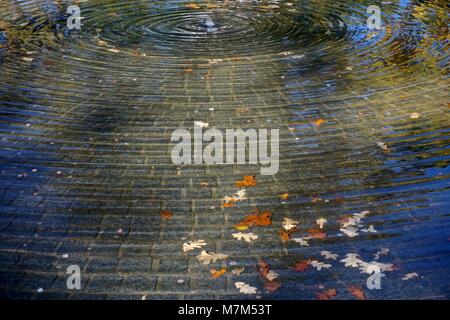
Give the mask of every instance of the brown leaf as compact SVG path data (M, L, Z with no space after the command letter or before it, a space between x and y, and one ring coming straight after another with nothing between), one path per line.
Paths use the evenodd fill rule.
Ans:
M262 277L266 278L266 277L270 270L270 267L268 263L262 260L260 260L257 265L256 267L257 267L258 272Z
M256 186L256 181L255 176L245 176L244 175L243 180L235 182L236 187L240 188L243 187Z
M347 288L350 293L359 300L365 300L366 298L365 294L362 288L357 286L351 286Z
M168 219L172 218L173 214L171 211L165 210L164 211L160 211L162 212L160 213L162 218L164 219Z
M311 228L306 230L310 235L307 237L310 239L325 239L327 238L327 234L320 229L315 229Z
M298 272L302 272L306 271L310 264L311 264L311 260L309 259L307 260L303 260L295 263L294 267L293 265L293 270Z
M336 296L337 292L336 293L336 289L328 289L328 290L321 292L317 292L316 295L317 299L320 300L328 300Z
M270 292L274 292L278 290L281 286L281 283L279 281L275 280L271 281L269 281L265 282L264 287L264 289Z
M290 238L290 233L292 232L284 230L280 230L279 233L280 239L281 239L283 243L284 242L288 241Z
M249 227L254 226L267 226L272 224L271 217L272 213L268 211L263 212L259 213L260 212L257 208L257 211L245 217L242 221L235 225L235 228L239 230L245 230L245 227Z

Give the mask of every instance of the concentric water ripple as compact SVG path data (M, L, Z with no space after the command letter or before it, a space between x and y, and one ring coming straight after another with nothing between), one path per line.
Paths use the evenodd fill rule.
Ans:
M36 298L88 297L154 298L242 298L233 283L241 280L258 288L258 296L265 298L313 299L322 288L337 288L339 299L353 298L346 288L351 285L365 287L367 275L338 262L348 253L356 253L366 262L384 247L390 250L378 260L396 267L383 278L383 290L364 290L367 298L449 298L449 190L448 11L444 1L375 2L361 1L206 1L79 1L83 25L80 31L66 29L68 1L4 1L0 3L0 162L1 178L0 235L0 285L3 297ZM176 166L171 163L171 133L179 127L192 128L194 121L203 121L216 128L280 128L280 170L275 176L261 176L259 166L217 165ZM232 238L233 226L256 208L273 211L273 225L253 230L259 239L249 243ZM307 229L316 228L316 220L325 216L327 239L312 239L307 247L292 241L283 242L278 234L285 216L301 222L293 237L301 237ZM228 253L228 261L203 267L195 258L198 252L182 253L182 243L204 238L208 251ZM325 249L341 255L329 270L294 273L291 266L300 259L323 259L319 253ZM340 231L340 221L363 210L371 212L363 222L377 230L348 237ZM222 197L236 193L235 181L255 173L258 186L247 189L247 199L230 208L222 208ZM272 294L266 291L253 266L262 258L279 274L281 288ZM84 289L77 293L66 289L65 268L71 264L81 265ZM376 4L381 8L382 29L368 30L366 6ZM246 267L239 278L229 273L213 281L208 270L224 266L230 271L234 266ZM160 210L170 210L174 216L170 220L161 219ZM418 273L418 278L403 280L406 274Z

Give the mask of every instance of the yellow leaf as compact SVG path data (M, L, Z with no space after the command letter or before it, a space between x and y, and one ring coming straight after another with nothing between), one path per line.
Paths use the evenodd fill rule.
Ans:
M221 277L224 273L225 275L226 269L224 268L223 268L220 270L211 269L210 271L213 279L214 278L215 279Z

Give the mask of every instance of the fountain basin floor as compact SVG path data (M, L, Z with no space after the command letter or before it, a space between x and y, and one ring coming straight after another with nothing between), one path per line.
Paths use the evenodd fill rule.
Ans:
M444 1L289 1L245 2L122 1L92 0L78 3L83 18L81 30L66 28L68 1L4 1L0 5L0 297L10 299L309 299L325 298L342 299L448 299L450 295L449 132L448 68L449 64L448 11ZM214 129L280 129L280 163L277 175L261 176L259 165L174 165L171 160L171 133L178 128L192 129L197 120ZM271 212L271 224L237 231L235 225L256 210ZM244 189L235 184L245 176L255 176L256 185L245 187L246 198L225 207L223 198ZM384 273L379 290L366 287L368 264L379 266ZM68 290L66 269L71 265L80 266L81 290ZM382 27L376 30L367 29L368 5L380 6ZM198 260L201 250L228 255L206 266ZM277 277L271 281L255 265L267 262ZM202 239L207 245L183 253L183 244ZM259 238L247 242L232 235L251 232ZM243 294L239 281L255 288L255 293ZM295 229L286 227L285 218L297 221ZM215 279L210 270L227 270Z

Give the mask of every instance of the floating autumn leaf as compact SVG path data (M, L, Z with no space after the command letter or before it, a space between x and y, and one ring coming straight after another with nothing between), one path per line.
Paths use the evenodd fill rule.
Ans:
M216 262L218 260L222 260L227 258L229 256L225 254L207 253L206 249L205 251L204 249L197 257L200 263L201 262L206 265L211 263L212 261L213 263Z
M245 230L252 226L266 226L271 225L272 221L271 222L271 217L272 213L268 211L263 212L261 213L257 208L256 212L252 213L244 218L243 220L234 226L237 230Z
M274 292L278 290L281 286L281 283L278 281L266 281L263 286L266 291L270 292Z
M267 274L265 278L270 281L272 281L276 279L277 277L278 279L279 274L272 270L270 270Z
M354 253L347 253L345 258L339 261L345 263L345 267L359 267L362 262L363 264L363 262L360 258L359 260L359 255Z
M359 235L358 230L357 228L350 226L345 227L347 228L340 228L340 231L346 235L351 238L356 236Z
M251 232L247 233L244 233L240 232L238 233L233 233L232 236L238 240L240 240L242 239L247 242L252 242L250 241L254 240L258 239L258 236Z
M231 273L234 275L239 275L246 269L243 267L239 268L235 268L231 270Z
M329 300L337 295L337 293L336 289L328 289L328 290L321 292L316 293L316 296L318 300Z
M284 242L289 241L290 239L290 235L292 231L280 230L279 232L279 236L283 243Z
M191 251L197 248L202 248L200 247L206 246L206 242L203 240L197 240L195 241L190 241L186 243L183 244L183 252L186 252Z
M270 271L270 267L268 263L262 260L260 260L256 266L258 272L262 277L266 278L268 274Z
M198 127L205 128L207 128L209 125L210 124L202 121L194 121L194 125Z
M243 282L236 282L235 284L236 288L238 288L240 293L247 294L254 294L257 292L257 288L255 287L253 287Z
M311 202L314 203L318 203L323 201L323 199L316 195L313 195L311 198Z
M146 55L146 54L141 52L141 51L135 49L131 51L131 55L137 57L145 57Z
M200 182L200 186L204 187L208 187L209 186L209 182L205 182L207 181L203 182Z
M333 253L330 251L321 251L320 253L325 259L329 259L336 260L338 256L338 255Z
M114 48L107 48L106 50L113 53L118 53L121 51L119 49L112 47Z
M379 141L376 143L378 147L382 149L382 150L387 152L388 150L389 152L389 148L386 143Z
M412 272L412 273L405 274L405 276L401 279L404 280L406 281L407 280L413 279L419 277L419 276L416 272Z
M207 5L207 9L212 9L221 8L221 5L217 4L209 3Z
M296 228L296 227L299 223L300 222L289 218L284 218L283 220L282 227L287 231L289 231Z
M408 116L412 119L416 119L420 117L420 114L416 112L412 113Z
M379 232L373 227L375 226L371 225L370 224L369 228L365 228L361 229L361 232L368 233L375 233Z
M310 235L304 238L308 239L325 239L327 238L327 234L322 231L323 230L317 229L309 228L311 229L307 229L307 231L309 234Z
M305 238L292 238L291 240L296 242L300 244L302 246L309 246L309 244Z
M236 230L243 231L247 230L251 227L247 224L239 223L235 225L234 226L234 227Z
M322 119L318 119L312 122L316 127L319 127L325 123L326 121Z
M246 191L245 189L241 189L236 192L234 197L235 201L241 201L247 199L246 196Z
M396 266L393 265L395 264L387 263L381 263L377 261L366 262L362 261L359 264L359 268L362 273L366 273L371 274L373 269L369 268L372 266L375 266L379 268L382 271L390 272L396 270Z
M238 116L244 113L246 113L250 111L250 108L246 107L239 107L235 109L236 116L237 114Z
M244 175L243 180L235 182L236 187L240 188L245 187L256 186L256 181L255 176L245 176Z
M161 214L160 212L162 218L165 219L170 219L173 215L173 213L172 212L167 210L163 210L162 212L161 210Z
M273 4L268 4L266 5L260 5L261 10L262 9L266 9L268 10L280 8L279 5Z
M293 270L298 272L302 272L306 271L309 266L310 266L311 262L311 261L309 258L308 260L304 260L296 262L293 267Z
M328 269L332 267L331 264L327 264L316 260L312 260L314 261L311 261L311 266L312 266L318 270L319 272L322 269Z
M288 200L289 196L289 194L288 193L284 193L279 196L281 200Z
M389 248L381 248L381 249L377 251L374 255L374 260L377 260L381 257L379 256L384 256L389 254L390 250Z
M223 268L220 270L211 269L210 272L213 279L216 279L220 277L224 274L225 274L226 270L227 269Z
M227 196L226 195L223 199L224 203L223 202L223 207L230 207L234 206L236 202L245 200L246 199L246 190L244 189L240 189L242 190L238 190L233 197Z
M105 41L98 39L96 41L97 45L102 46L108 46L108 43Z
M328 222L327 219L323 218L320 218L316 220L316 224L318 225L320 229L323 229L324 225L324 224Z
M199 5L195 3L189 3L191 4L186 4L185 7L191 9L199 9L201 8L200 5Z
M362 288L357 286L351 286L347 288L350 293L359 300L365 300L366 298L365 294Z
M234 199L233 201L223 203L222 206L225 207L231 207L235 205ZM240 229L238 230L242 230L244 229Z

